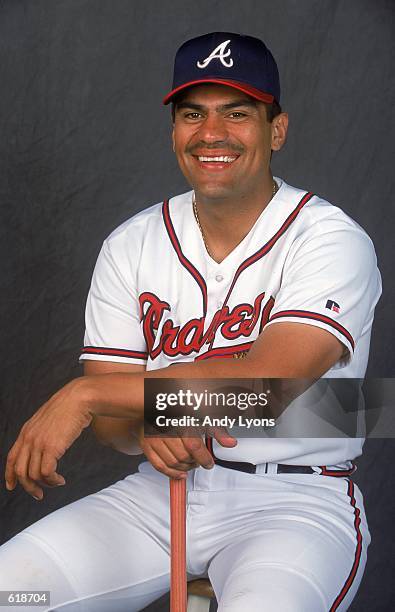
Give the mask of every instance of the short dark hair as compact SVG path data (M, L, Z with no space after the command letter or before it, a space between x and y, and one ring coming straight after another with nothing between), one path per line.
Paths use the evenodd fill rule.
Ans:
M266 114L268 120L271 124L273 120L277 115L281 114L282 110L280 104L275 100L271 103L264 103L266 110ZM171 110L172 120L174 124L175 118L175 114L177 103L181 97L179 96L172 101L171 106Z
M273 119L280 114L281 114L282 110L280 105L275 99L271 104L265 103L267 118L270 123L272 123Z

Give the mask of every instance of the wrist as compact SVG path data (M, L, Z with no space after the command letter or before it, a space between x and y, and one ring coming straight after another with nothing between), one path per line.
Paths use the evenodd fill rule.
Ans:
M98 397L97 390L93 380L94 377L88 376L85 376L74 379L70 384L70 391L73 401L73 405L78 406L79 412L92 419L95 414L95 406L97 405Z
M144 394L143 379L135 374L124 374L120 372L108 373L82 377L72 381L72 393L78 406L78 411L92 418L102 416L120 418L143 419Z

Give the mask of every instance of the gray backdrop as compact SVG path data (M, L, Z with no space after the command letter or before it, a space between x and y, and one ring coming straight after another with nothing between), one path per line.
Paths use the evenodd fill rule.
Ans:
M274 158L274 172L292 184L312 190L341 206L367 230L375 243L384 284L384 295L377 309L368 375L392 377L395 369L392 343L394 296L392 249L394 172L392 168L394 133L392 123L395 7L393 0L250 0L207 1L175 0L134 2L129 0L1 0L0 5L0 106L1 300L1 449L3 460L23 422L60 386L81 372L77 361L84 330L83 311L92 269L103 239L112 229L136 211L186 189L171 150L169 109L161 106L161 99L170 87L174 50L187 38L214 30L238 31L262 37L276 56L282 78L283 106L290 114L289 140L284 150ZM395 509L393 465L394 440L367 441L356 479L364 493L373 541L364 580L351 609L366 612L389 610L393 597L394 549L391 518ZM60 463L68 486L46 492L45 502L37 503L20 490L8 494L1 485L1 542L55 508L111 483L137 468L135 460L98 445L89 431L85 432ZM148 608L153 611L167 609L164 600Z

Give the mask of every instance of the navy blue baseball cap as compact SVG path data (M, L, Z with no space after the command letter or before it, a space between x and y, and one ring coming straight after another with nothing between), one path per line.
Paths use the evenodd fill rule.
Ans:
M163 98L163 103L167 104L186 88L203 83L218 83L235 88L262 102L271 103L275 100L279 103L280 99L280 88L278 68L271 52L261 40L250 36L224 32L214 32L186 41L178 50L175 59L172 90Z

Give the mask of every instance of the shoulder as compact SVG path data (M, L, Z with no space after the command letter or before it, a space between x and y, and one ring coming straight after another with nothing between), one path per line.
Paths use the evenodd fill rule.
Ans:
M341 208L312 192L293 187L283 182L282 187L284 200L288 202L290 215L295 214L294 233L294 250L307 243L320 243L323 251L327 248L341 248L348 253L354 251L359 253L363 252L374 254L374 246L372 240L363 228Z
M109 234L104 243L105 247L114 252L125 249L129 250L141 246L143 242L154 240L159 240L165 229L163 218L164 205L168 204L169 209L174 217L182 215L184 211L186 202L190 197L191 192L187 192L164 200L148 207L137 213L125 221Z

